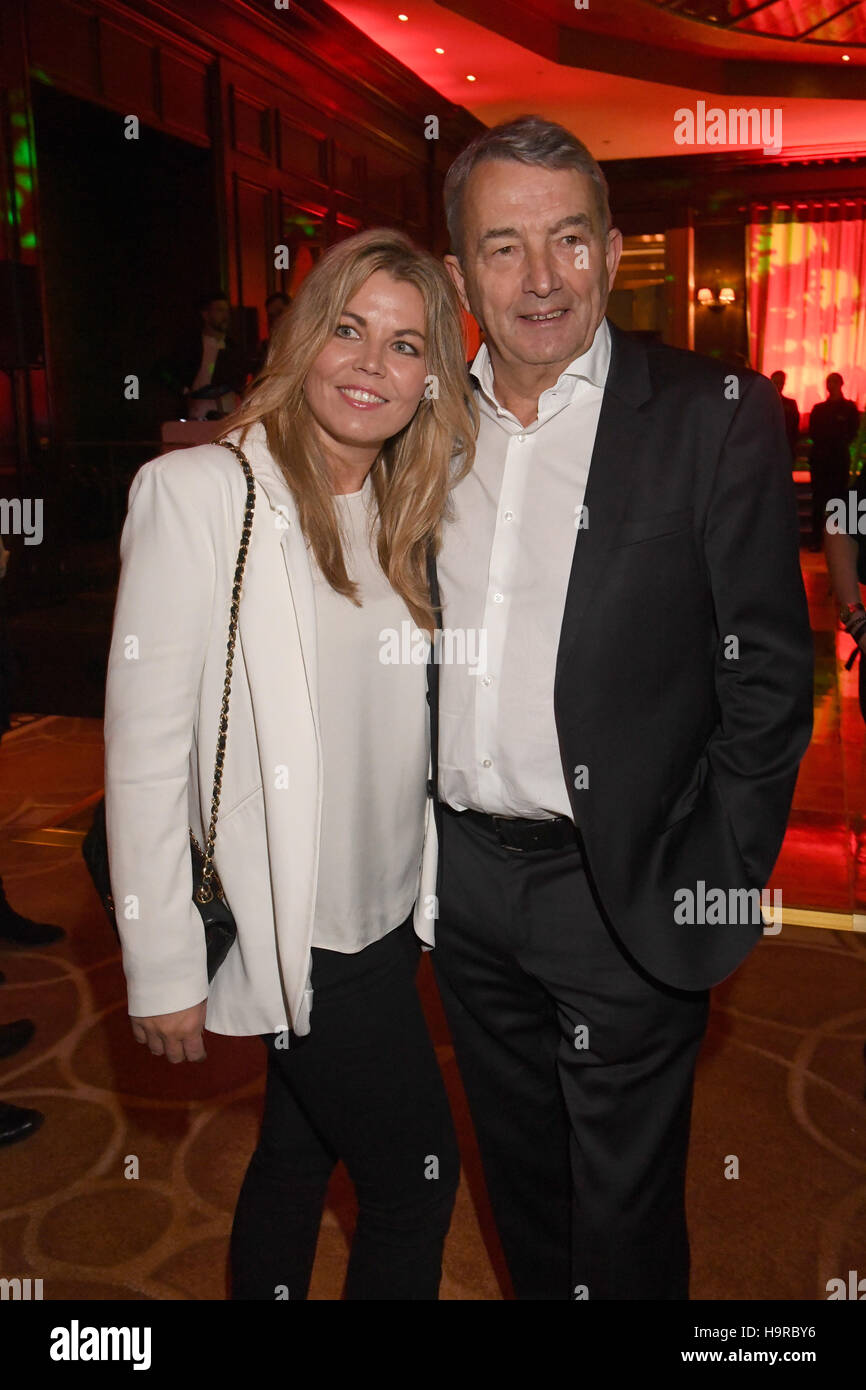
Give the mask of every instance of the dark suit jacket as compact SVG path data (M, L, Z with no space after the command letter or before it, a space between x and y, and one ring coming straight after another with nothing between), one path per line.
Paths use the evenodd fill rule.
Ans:
M799 441L800 427L799 418L799 411L795 398L781 396L786 428L792 461L796 458L797 449Z
M799 766L812 730L813 645L799 562L799 529L781 401L770 380L744 367L735 372L706 357L660 344L636 342L611 324L612 352L585 496L589 525L578 530L557 655L554 704L563 769L588 871L607 922L633 960L658 980L681 989L706 989L732 972L763 932L744 911L725 925L675 922L676 890L761 888L767 884L782 842ZM434 728L432 789L438 776L438 667L430 666L430 699ZM575 768L588 767L588 787L575 788ZM739 654L724 656L727 637L736 638Z
M813 407L810 417L809 431L812 442L809 467L840 466L846 473L850 466L849 446L857 435L859 423L859 412L855 403L847 398L833 400L829 398Z
M201 364L203 347L201 331L193 333L177 344L171 354L160 359L155 368L155 375L163 384L181 396L184 390L189 390ZM225 346L217 353L211 385L242 394L250 367L240 346L228 337Z

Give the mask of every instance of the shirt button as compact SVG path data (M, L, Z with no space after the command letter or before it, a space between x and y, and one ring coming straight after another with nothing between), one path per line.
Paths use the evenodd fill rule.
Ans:
M492 682L492 677L488 675L482 676L482 684L485 686L489 686Z
M517 438L518 442L521 443L525 442L527 436L523 433L518 433Z
M513 510L506 510L503 515L505 520L508 521L512 520L514 516Z
M504 598L503 593L495 593L493 596L494 602L499 603L503 602Z
M489 758L482 760L482 767L489 768L492 764L492 762Z

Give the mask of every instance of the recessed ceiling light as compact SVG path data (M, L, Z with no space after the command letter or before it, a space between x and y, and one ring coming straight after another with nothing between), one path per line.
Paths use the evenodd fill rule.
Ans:
M471 82L473 82L477 80L475 76L473 75L467 75L467 80Z
M408 15L400 13L397 17L399 21L408 22Z
M445 50L441 47L437 47L434 51L438 54L444 54Z
M847 54L843 54L842 57L842 61L846 62L850 61L850 56Z

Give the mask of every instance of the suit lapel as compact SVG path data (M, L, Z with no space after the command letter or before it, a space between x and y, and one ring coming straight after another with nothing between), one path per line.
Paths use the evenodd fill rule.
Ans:
M634 450L641 425L639 406L651 395L646 349L609 323L611 338L611 359L601 407L585 495L586 525L577 532L571 571L566 596L557 657L557 680L562 665L578 637L581 623L600 577L611 546L616 538L632 489L632 479L635 466Z

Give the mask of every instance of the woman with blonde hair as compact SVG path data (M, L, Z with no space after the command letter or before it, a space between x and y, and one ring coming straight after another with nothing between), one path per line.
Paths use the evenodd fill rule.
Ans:
M435 1299L460 1166L449 1108L414 983L421 939L432 945L437 840L428 796L429 736L425 664L393 660L393 632L436 630L426 575L451 486L472 464L475 417L467 382L458 303L444 268L398 232L374 229L338 244L314 268L274 330L264 369L218 443L165 454L142 466L131 484L106 688L106 819L111 879L135 1038L172 1062L205 1058L202 1032L261 1036L269 1052L262 1132L240 1191L230 1244L233 1299L306 1299L327 1182L342 1159L356 1187L359 1211L344 1294L349 1299ZM202 920L193 898L190 833L209 847L237 934L210 983Z

